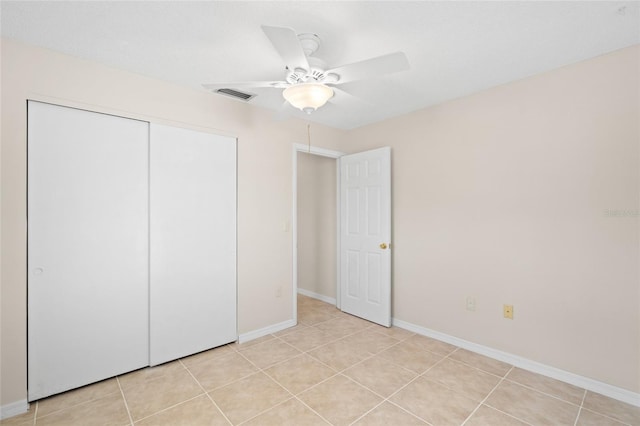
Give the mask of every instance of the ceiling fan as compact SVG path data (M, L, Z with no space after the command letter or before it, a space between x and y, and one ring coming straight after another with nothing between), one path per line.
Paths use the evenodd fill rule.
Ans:
M223 89L264 88L283 89L283 96L286 100L284 105L289 104L309 114L333 98L335 93L339 93L340 97L332 99L331 103L340 103L339 98L353 96L338 87L343 84L355 81L393 73L410 69L405 53L401 52L396 52L333 68L328 68L324 61L312 55L320 48L320 40L317 35L308 33L298 34L291 28L262 25L262 29L284 61L286 68L286 74L283 81L249 81L245 82L202 84L204 88L215 92Z

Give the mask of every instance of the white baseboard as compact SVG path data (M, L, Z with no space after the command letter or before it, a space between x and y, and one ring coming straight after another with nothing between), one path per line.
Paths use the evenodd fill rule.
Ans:
M27 412L29 408L29 404L26 399L23 400L4 405L0 407L0 421L17 415L23 414Z
M515 355L461 339L450 335L416 325L394 318L391 323L396 326L414 332L418 334L436 339L491 358L508 363L520 368L565 382L593 392L598 393L629 404L640 407L640 394L602 382L569 372Z
M298 288L297 292L305 296L320 300L327 303L334 305L336 305L336 299L303 289L302 288Z
M255 339L271 334L275 333L294 326L297 324L295 320L291 319L286 321L269 326L256 330L241 334L238 337L238 343L242 344Z

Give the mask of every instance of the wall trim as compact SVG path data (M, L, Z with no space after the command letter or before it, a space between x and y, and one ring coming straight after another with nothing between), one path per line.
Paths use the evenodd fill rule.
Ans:
M293 319L288 320L262 328L238 335L238 343L242 344L270 334L272 334L297 325L297 321Z
M5 419L22 414L27 413L29 409L29 404L26 399L18 401L1 406L0 407L0 419L4 420Z
M336 299L313 292L305 289L299 288L298 288L297 292L302 295L316 299L333 305L336 305Z
M394 326L445 342L488 357L511 364L517 367L574 385L579 387L635 406L640 407L640 394L586 377L582 376L544 364L516 355L478 344L401 320L393 318L391 322Z

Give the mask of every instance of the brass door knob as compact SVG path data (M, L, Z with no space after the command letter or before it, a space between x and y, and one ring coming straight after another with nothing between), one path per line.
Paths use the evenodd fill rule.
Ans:
M384 250L385 249L387 248L387 244L385 243L381 243L379 247Z

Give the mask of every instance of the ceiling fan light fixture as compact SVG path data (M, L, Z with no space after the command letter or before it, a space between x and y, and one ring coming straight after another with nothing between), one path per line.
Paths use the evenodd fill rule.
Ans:
M334 94L333 90L329 87L323 84L317 83L299 83L286 88L283 92L283 97L293 106L309 114L325 104Z

